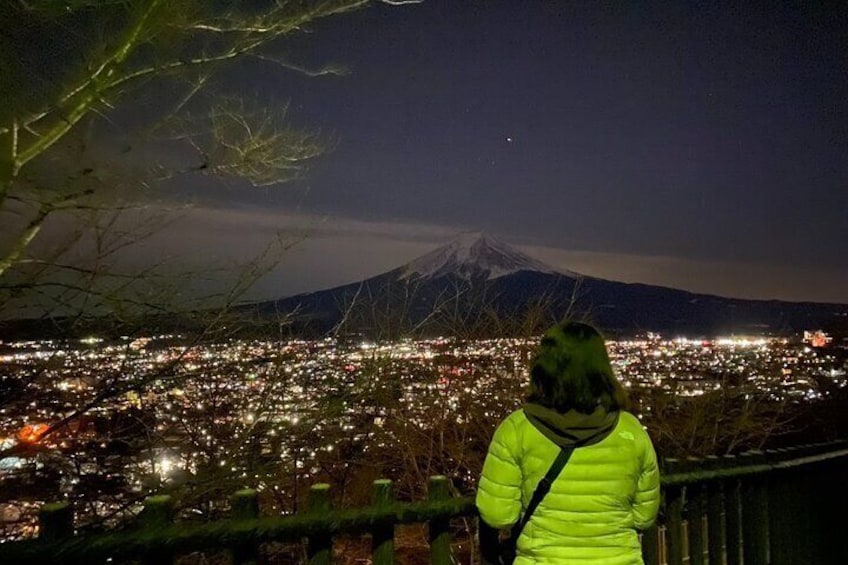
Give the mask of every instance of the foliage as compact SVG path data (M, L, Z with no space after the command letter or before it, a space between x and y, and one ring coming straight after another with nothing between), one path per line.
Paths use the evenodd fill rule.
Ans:
M248 98L219 79L236 63L252 60L277 72L316 75L342 72L336 68L306 69L287 53L288 41L322 19L364 7L382 0L266 0L236 3L196 0L11 0L0 11L0 259L0 325L6 331L11 319L28 318L30 325L14 324L14 329L57 336L55 351L75 349L86 332L94 330L127 337L113 352L112 363L98 375L78 375L81 394L71 402L56 389L64 358L55 352L42 366L27 368L13 378L3 374L0 407L10 412L33 401L55 414L41 439L100 438L85 447L85 457L76 458L32 444L0 447L0 456L27 455L33 473L55 494L63 483L87 480L120 458L152 472L143 492L160 488L152 455L169 447L171 429L159 429L145 397L154 386L168 391L204 376L192 368L200 344L225 340L245 322L233 308L246 289L293 243L275 239L261 255L236 266L203 265L202 273L163 258L137 265L124 259L128 247L142 244L173 220L180 206L170 192L193 177L256 187L277 185L302 176L314 159L330 147L331 139L291 126L286 105ZM144 493L127 490L120 480L107 476L91 486L119 511L103 514L101 500L83 500L97 524L120 518ZM183 333L179 347L169 349L169 361L152 367L141 362L136 339L177 330ZM97 410L109 402L127 405L113 421L104 421ZM10 493L14 482L4 480L3 495ZM41 466L59 473L45 477ZM4 432L17 425L7 419Z
M155 201L153 191L174 186L167 181L195 176L233 179L256 186L276 185L301 176L307 165L327 148L328 139L289 126L284 105L249 100L224 88L214 77L237 61L255 59L280 70L315 75L339 72L336 68L305 69L286 55L286 41L320 19L366 6L371 0L266 1L229 3L194 0L143 0L95 1L17 0L7 3L0 18L0 92L4 101L0 114L0 291L1 317L113 313L118 319L138 310L168 312L178 305L172 287L152 264L133 269L117 265L116 252L150 236L162 226L161 210L146 211L143 205ZM178 284L193 282L187 275Z
M760 449L779 443L777 438L794 432L799 409L785 400L778 401L765 392L753 390L726 381L717 390L707 391L697 396L685 396L676 391L638 391L636 398L643 411L644 421L653 438L658 452L665 457L685 459L689 457L704 457L710 455L720 455Z

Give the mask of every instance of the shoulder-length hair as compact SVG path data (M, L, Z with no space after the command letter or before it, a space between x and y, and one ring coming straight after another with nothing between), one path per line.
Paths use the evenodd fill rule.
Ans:
M547 407L563 413L573 409L583 413L593 413L599 405L608 411L629 409L629 401L626 393L614 375L603 338L595 328L585 323L567 322L550 328L542 338L539 349L531 363L530 372L530 392L526 401Z

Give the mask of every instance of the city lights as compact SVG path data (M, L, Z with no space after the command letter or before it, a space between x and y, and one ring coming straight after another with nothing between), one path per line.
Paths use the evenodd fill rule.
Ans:
M396 449L404 440L398 436L397 413L402 413L405 427L425 431L438 419L460 426L474 423L474 415L495 420L520 405L526 389L527 371L538 338L465 341L445 338L383 342L230 340L190 347L178 335L108 341L99 338L68 345L48 340L2 343L0 361L8 380L23 386L21 400L0 411L0 447L8 453L0 453L0 481L24 485L17 498L0 503L2 538L11 539L31 531L39 498L37 484L59 474L58 495L81 501L81 520L90 504L116 511L140 493L155 492L158 485L179 483L212 466L241 481L242 486L269 484L282 493L288 487L253 465L265 460L276 473L293 473L307 480L351 448L363 453ZM649 334L644 337L609 341L610 359L625 389L636 397L660 393L683 401L734 388L743 395L762 394L777 402L806 403L824 398L830 387L843 388L847 382L845 361L826 350L783 338L736 336L707 340ZM654 407L644 404L639 417L650 429ZM52 431L50 427L86 405L85 413Z

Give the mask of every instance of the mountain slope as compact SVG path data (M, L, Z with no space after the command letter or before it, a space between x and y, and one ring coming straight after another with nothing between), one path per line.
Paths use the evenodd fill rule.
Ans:
M319 333L340 329L385 337L397 337L415 332L450 335L536 331L566 315L592 321L607 331L628 332L644 330L704 335L720 333L787 333L817 327L827 327L848 322L848 305L749 300L720 297L649 285L624 283L585 276L569 271L560 272L488 236L477 234L463 237L393 270L360 282L255 305L263 313L293 312L292 320L295 330Z
M399 278L436 278L451 274L467 280L476 279L485 279L490 280L522 271L532 271L546 273L556 273L554 269L514 249L499 241L484 234L472 233L460 237L446 245L416 259L399 269L402 273Z

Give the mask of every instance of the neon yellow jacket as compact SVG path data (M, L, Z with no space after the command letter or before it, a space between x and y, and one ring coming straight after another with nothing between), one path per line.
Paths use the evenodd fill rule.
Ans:
M637 531L648 528L656 518L660 500L659 472L652 443L637 418L626 412L621 412L613 429L597 443L576 449L565 468L537 509L518 540L516 565L639 565L643 563ZM481 518L493 528L507 528L518 521L536 486L551 466L560 448L533 425L521 409L506 418L497 429L491 442L478 488L476 500Z

